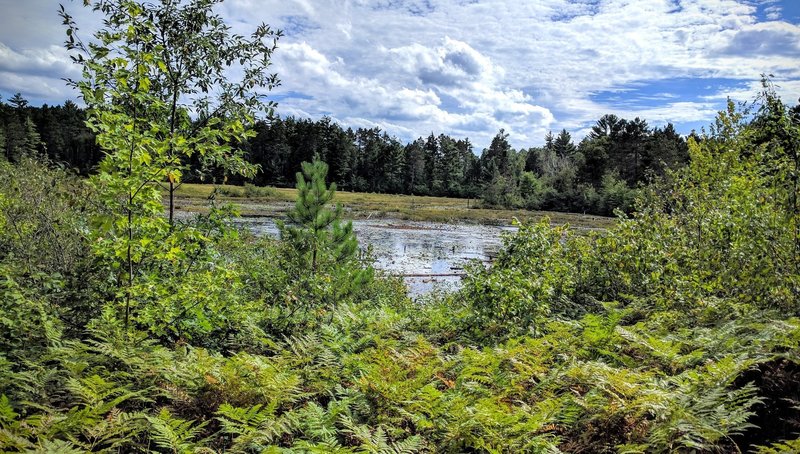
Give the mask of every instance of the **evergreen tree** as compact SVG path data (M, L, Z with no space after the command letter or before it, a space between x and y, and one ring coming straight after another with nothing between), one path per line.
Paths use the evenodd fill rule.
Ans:
M596 139L603 137L609 137L614 141L623 129L625 121L613 114L606 114L600 118L592 128L592 132L589 134L589 138Z
M542 176L542 156L545 152L545 148L535 147L531 147L526 153L525 164L524 171L528 172L532 172L538 175Z
M562 158L566 158L574 155L577 150L576 146L572 142L571 135L566 129L562 129L562 130L557 137L553 143L552 147L558 157Z
M404 148L397 140L389 137L384 132L384 142L381 149L383 169L382 168L383 180L383 186L380 188L382 192L397 193L402 192L403 186Z
M22 157L32 155L39 151L42 143L41 138L34 123L30 117L25 115L21 118L13 114L7 126L7 135L5 140L6 146L6 156L8 160L17 161Z
M5 150L6 141L4 129L0 128L0 150Z
M658 175L664 175L667 169L675 169L686 164L689 159L687 143L676 131L671 123L662 128L655 128L646 147L645 153L643 157L643 167L654 172Z
M545 149L550 150L552 151L554 147L554 138L552 134L552 131L548 131L548 132L545 138Z
M282 319L290 324L295 315L307 316L317 309L330 308L358 294L372 279L374 271L370 266L364 267L359 260L357 242L351 221L342 222L343 207L337 203L332 209L329 204L334 200L336 184L326 185L327 164L315 157L312 163L302 162L302 171L296 174L298 194L295 207L287 214L291 223L277 222L283 245L285 263L283 267L287 275L288 293L297 296L296 304L287 312L282 314Z
M334 174L335 179L342 185L342 188L348 190L354 187L354 173L357 163L357 151L355 147L353 138L356 134L349 127L347 131L341 131L336 135L334 147L336 151L334 159L337 161L336 170Z
M579 170L579 179L596 187L599 186L603 176L610 165L608 153L609 148L608 143L611 140L606 136L594 138L590 136L580 142L579 149L580 153L584 156L584 163Z
M312 274L316 273L322 261L342 262L354 258L358 245L352 229L352 222L341 223L343 209L340 204L336 204L334 210L328 207L334 197L336 190L336 184L326 185L325 181L328 171L328 164L316 159L312 162L302 162L302 172L296 173L298 194L294 209L288 212L288 217L293 225L279 224L281 238L291 243L307 260L307 264L311 269Z
M406 186L406 192L411 194L426 195L429 191L427 176L424 146L424 140L420 138L405 147L405 164Z
M290 180L286 178L289 157L291 152L287 137L287 131L286 122L277 117L268 122L260 121L256 127L256 136L248 141L250 148L248 155L249 162L260 166L261 172L257 173L254 182L259 185L286 185Z
M28 101L21 97L20 93L16 93L13 97L9 99L10 107L6 120L6 146L5 150L6 158L10 161L16 160L19 157L26 154L28 141L25 121L27 116L25 111Z
M622 176L629 184L634 185L643 179L644 175L643 157L646 144L649 140L651 133L646 121L636 117L634 120L625 122L625 126L621 136L621 141L616 158L621 165L620 172Z
M24 140L21 151L26 155L29 156L36 154L40 149L42 145L41 137L34 123L31 118L27 116L24 123Z
M481 165L484 171L482 176L485 183L492 180L495 168L503 177L510 178L511 162L511 155L513 151L508 141L508 135L502 128L493 139L488 149L485 149L481 157Z
M28 101L18 92L13 95L9 100L9 101L17 112L21 112L28 107Z
M425 165L427 172L427 179L432 195L440 195L442 190L443 184L442 173L443 175L443 159L441 147L434 134L432 132L426 140L424 148L425 154Z

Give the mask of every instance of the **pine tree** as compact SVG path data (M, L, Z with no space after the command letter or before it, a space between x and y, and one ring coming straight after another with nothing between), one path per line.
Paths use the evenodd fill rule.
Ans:
M564 158L572 156L577 150L576 146L572 142L571 135L566 129L562 129L562 130L557 137L553 143L552 148L555 152L560 158Z
M21 151L26 155L36 154L42 145L41 137L29 115L25 120L24 125L24 142Z
M14 108L17 112L22 112L28 105L28 101L23 97L22 97L21 93L17 92L10 99L9 97L9 102Z
M294 246L307 260L307 265L311 267L312 274L316 274L320 267L321 262L341 262L354 258L358 244L352 229L352 222L341 223L343 209L340 204L336 204L334 210L328 206L333 200L336 190L335 182L328 186L325 181L329 165L315 158L312 163L302 162L302 171L296 174L297 182L298 196L294 209L287 214L293 226L279 223L281 238Z

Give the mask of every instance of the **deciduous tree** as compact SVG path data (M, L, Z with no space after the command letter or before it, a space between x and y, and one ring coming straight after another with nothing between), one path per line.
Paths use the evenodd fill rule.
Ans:
M208 232L195 228L175 229L172 198L181 179L185 160L198 155L205 163L222 166L232 172L252 175L254 168L243 160L232 145L253 135L249 129L258 111L272 107L263 103L258 89L270 89L278 79L266 73L278 34L262 23L249 39L233 34L212 8L220 0L161 0L154 3L138 0L100 0L91 4L92 9L104 16L104 25L88 43L79 38L77 25L62 6L60 11L67 34L66 46L82 69L82 80L72 81L89 108L87 124L97 135L97 141L106 154L93 181L99 192L105 213L97 221L94 233L96 252L116 271L126 326L136 305L146 314L149 303L164 300L155 288L168 270L181 274L189 273L208 238ZM168 219L163 218L161 184L168 184L170 205ZM241 68L242 79L227 80L228 70ZM183 317L190 308L168 310ZM137 297L133 287L141 283L144 293Z

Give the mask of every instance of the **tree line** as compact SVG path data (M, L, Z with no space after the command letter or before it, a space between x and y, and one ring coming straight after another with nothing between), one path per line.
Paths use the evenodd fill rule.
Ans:
M663 127L651 127L642 119L627 120L610 113L597 120L589 135L576 144L569 132L563 129L556 135L548 133L544 146L516 149L509 144L509 135L502 129L479 155L468 138L458 139L445 134L427 136L405 143L378 128L344 128L327 117L317 120L278 117L255 123L255 135L237 144L246 162L261 167L254 176L228 174L213 163L205 162L197 155L182 157L183 180L190 182L224 182L239 184L249 180L258 185L291 186L301 163L317 156L330 165L329 179L346 191L481 198L486 206L496 207L611 214L615 209L630 210L638 186L649 179L686 164L689 155L686 141L670 123ZM103 156L93 133L85 124L86 112L69 100L61 106L32 107L17 93L5 103L0 102L0 145L8 159L14 161L24 154L39 153L86 174L93 173Z
M66 101L63 105L51 106L45 104L40 107L32 106L18 93L8 99L8 103L0 102L0 151L7 160L15 162L24 156L39 154L45 155L52 161L64 163L68 166L76 169L82 174L88 174L95 168L104 155L96 142L95 134L85 125L86 111L71 101Z

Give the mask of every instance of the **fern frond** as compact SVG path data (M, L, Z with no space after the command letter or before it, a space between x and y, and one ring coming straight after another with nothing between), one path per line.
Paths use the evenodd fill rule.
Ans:
M7 396L5 395L0 395L0 428L6 428L15 422L19 414L15 412Z
M184 454L194 452L204 440L194 441L208 421L197 424L193 421L173 417L167 409L163 409L155 416L147 416L146 418L150 425L149 430L150 437L157 446L175 454Z
M796 453L800 452L800 438L796 439L774 443L768 446L759 446L755 448L755 454L783 454Z
M348 434L360 443L357 452L371 454L411 454L419 452L423 446L421 438L417 436L412 436L403 440L395 441L390 440L384 428L380 426L373 430L367 426L355 423L351 418L343 415L339 418L339 422L344 428L344 432Z
M84 454L87 450L79 448L67 441L55 439L43 439L35 449L31 450L31 452L53 454Z
M293 413L288 412L280 416L276 416L274 407L265 407L259 404L247 408L235 407L226 403L219 407L216 418L222 426L222 432L233 437L233 445L230 449L235 452L244 452L252 450L260 451L270 446L283 436L292 433L297 423L297 418Z

